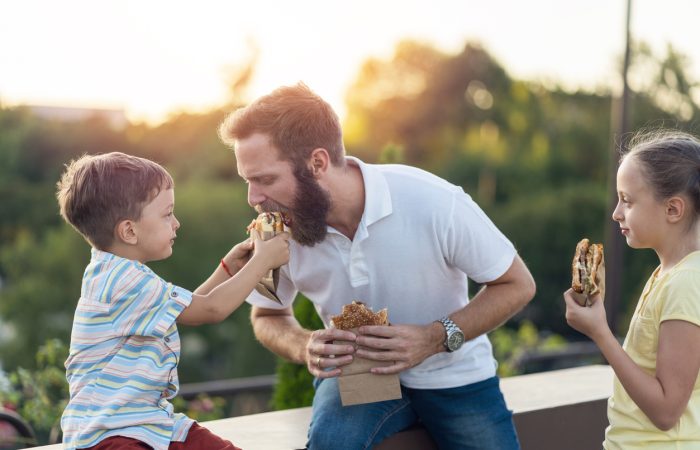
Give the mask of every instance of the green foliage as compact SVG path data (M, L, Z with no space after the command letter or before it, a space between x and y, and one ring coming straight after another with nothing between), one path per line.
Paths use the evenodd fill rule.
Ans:
M517 321L530 320L544 333L551 331L573 339L580 337L565 324L561 294L569 284L569 265L574 245L583 235L601 241L610 215L607 203L608 165L612 157L610 134L611 95L608 91L570 92L555 86L514 79L484 48L469 43L457 54L447 54L421 42L402 42L389 60L369 59L347 93L348 118L343 128L348 152L371 162L403 162L427 169L466 189L514 243L539 284L536 298L503 332L514 331ZM28 109L0 107L0 362L8 372L40 370L33 353L50 338L68 342L74 308L80 294L80 280L89 256L89 245L59 217L54 196L55 184L66 162L85 153L120 151L154 159L171 171L176 181L176 213L182 224L172 257L151 267L166 280L193 290L210 274L230 247L245 237L244 228L254 213L246 204L246 187L238 181L233 154L217 140L217 125L235 105L203 114L176 114L157 128L141 124L116 131L100 120L70 123L37 119ZM254 339L248 317L249 307L245 306L217 326L181 327L183 346L180 372L182 383L271 373L278 363L280 378L275 400L276 408L309 404L310 377L305 367L279 362ZM688 60L673 48L659 56L640 46L633 55L631 129L653 124L687 128L697 121L698 107L692 95L698 84L687 75ZM656 263L655 254L628 250L624 253L623 314L630 314L646 278ZM295 313L308 329L322 326L306 299L295 303Z
M523 195L519 203L495 206L488 211L492 219L513 242L530 269L538 285L537 296L521 315L538 324L547 324L547 328L558 333L570 333L570 329L563 318L565 310L562 294L570 286L571 264L575 244L580 238L585 236L597 242L601 241L604 235L606 191L597 183L579 183L549 192Z
M313 378L305 366L278 359L277 374L278 381L273 394L272 403L275 410L289 409L311 405L314 393L312 384ZM300 294L294 304L294 313L301 326L307 329L314 330L323 328L323 324L310 301Z
M200 394L194 399L187 401L180 397L172 399L173 407L175 411L185 414L186 416L199 422L222 419L226 417L226 402L224 398L220 397L211 397L205 394Z
M37 436L38 442L44 444L57 442L60 438L60 419L69 398L69 391L64 368L64 362L68 355L68 346L59 339L50 339L40 346L36 356L37 369L31 370L20 367L8 375L5 384L0 377L0 405L13 409L30 424ZM185 400L180 397L172 399L175 411L184 413L189 417L199 421L215 420L226 417L226 401L219 397L210 397L203 394L192 400Z
M47 230L43 237L39 238L27 231L19 233L15 241L10 245L0 248L0 264L6 272L7 286L0 291L0 316L9 321L6 340L0 343L0 353L4 367L16 367L35 368L34 354L37 348L49 339L56 338L64 342L69 342L74 308L80 295L80 284L84 268L89 259L89 246L67 225Z
M519 364L522 357L528 352L554 350L561 349L566 346L566 340L560 335L541 333L532 322L525 320L520 323L520 327L516 330L504 327L499 328L489 333L489 338L492 344L495 358L499 362L498 371L499 377L507 377L517 375L523 372Z
M68 385L66 381L63 363L68 355L68 347L58 339L51 339L41 346L36 354L37 370L31 370L20 368L9 374L9 386L0 385L0 404L9 404L16 410L18 414L30 424L37 435L39 442L55 441L60 434L60 418L69 398Z
M469 44L459 54L445 54L425 44L407 42L398 46L389 60L368 60L347 94L349 113L346 129L347 151L370 161L391 161L399 148L407 162L430 170L465 189L514 243L533 274L538 286L536 297L517 320L528 318L542 328L576 337L563 318L564 307L561 295L570 283L569 265L575 244L584 235L601 242L610 217L607 195L609 164L618 158L611 150L610 129L612 99L609 92L569 92L557 87L515 80L481 47ZM664 57L637 50L634 74L642 92L632 94L631 129L637 129L650 124L687 128L697 116L697 106L690 95L695 85L686 74L689 61L670 47ZM632 311L651 264L647 254L626 250L621 306L623 315Z

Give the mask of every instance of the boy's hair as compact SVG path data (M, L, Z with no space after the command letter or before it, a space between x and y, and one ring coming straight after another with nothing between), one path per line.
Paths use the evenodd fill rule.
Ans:
M283 86L260 98L249 105L232 112L219 127L219 136L226 145L233 146L237 139L244 139L256 133L266 134L271 138L271 142L279 151L279 159L291 161L295 168L306 163L313 149L322 148L328 150L332 165L343 167L345 151L342 139L342 131L338 117L329 104L301 82L293 86Z
M641 164L642 170L647 180L650 184L657 199L662 200L681 194L689 198L693 206L694 213L691 217L691 225L695 224L700 214L700 141L691 134L673 130L641 131L630 140L629 151L623 154L621 160L627 157L632 157Z
M113 244L115 226L124 219L139 220L144 207L163 190L174 188L173 179L163 167L152 161L118 152L97 155L85 155L69 163L57 184L57 197L61 216L70 224L92 245L98 249L105 250Z

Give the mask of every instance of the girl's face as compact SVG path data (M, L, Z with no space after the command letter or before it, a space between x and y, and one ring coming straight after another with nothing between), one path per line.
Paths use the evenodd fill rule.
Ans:
M659 248L664 232L666 223L665 218L665 207L664 203L656 199L651 188L646 179L639 164L634 157L627 156L621 163L617 173L617 182L618 202L611 218L620 224L621 232L625 237L628 245L633 248L650 248L655 249Z

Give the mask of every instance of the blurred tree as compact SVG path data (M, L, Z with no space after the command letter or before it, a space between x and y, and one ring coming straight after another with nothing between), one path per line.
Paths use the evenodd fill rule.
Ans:
M50 339L57 338L64 342L69 340L74 309L80 294L80 285L84 268L89 260L89 247L77 233L66 225L47 230L43 237L37 237L29 232L21 232L12 244L0 248L0 262L6 273L6 282L0 293L0 315L10 329L6 330L6 340L0 343L0 358L5 368L24 367L28 369L35 368L34 354L41 344Z
M384 161L398 149L402 149L405 162L428 169L462 187L480 204L518 248L537 280L538 292L533 302L515 319L531 318L541 327L576 336L564 321L561 294L570 282L570 260L575 243L584 235L600 240L609 217L605 202L609 148L611 95L607 90L570 92L556 86L513 80L485 50L477 45L467 44L461 53L453 55L442 53L427 45L410 41L398 45L392 58L386 61L371 59L362 68L347 95L348 117L345 125L348 151L370 161ZM633 130L651 124L684 126L679 122L695 116L696 85L688 75L686 58L669 48L666 57L656 57L642 47L637 60L652 68L640 76L648 85L633 98ZM625 297L622 303L629 313L639 294L638 286L647 278L650 261L644 254L635 254L625 269ZM676 99L669 104L678 108L664 108L664 99Z
M559 87L514 79L480 45L468 44L457 54L449 54L422 43L411 41L399 44L389 60L372 59L363 65L347 95L348 114L344 128L348 152L371 162L404 162L430 170L465 188L513 241L538 281L538 296L516 320L529 319L541 330L552 330L576 339L564 320L560 293L569 285L569 265L575 243L583 236L601 239L604 222L610 219L603 200L609 154L610 94L605 88L594 92L570 92ZM246 204L245 186L237 179L234 157L218 140L216 128L227 112L244 103L255 58L231 74L231 98L221 100L228 106L201 114L179 113L155 128L139 123L118 131L95 119L80 123L65 123L35 119L28 109L0 107L0 320L0 360L6 370L35 367L34 352L48 338L60 338L67 343L84 267L89 257L89 246L59 219L54 194L55 184L66 162L84 153L121 151L158 160L175 175L177 212L182 224L173 257L151 266L166 279L191 290L200 284L231 246L245 237L244 228L254 213ZM253 338L245 305L221 325L180 329L184 340L180 378L185 382L268 373L274 369L276 359ZM661 57L641 47L634 53L632 129L658 124L690 128L697 120L697 84L688 73L689 60L670 46ZM628 314L655 262L653 253L633 252L625 269L624 302ZM281 365L285 377L307 386L306 368Z
M635 119L660 123L666 122L672 126L686 127L697 121L700 116L700 110L696 101L700 98L700 83L690 75L691 62L687 56L674 48L671 44L667 45L665 54L656 54L646 42L639 42L635 44L630 71L630 83L636 99L633 109L637 111ZM649 104L661 109L665 115L645 116L639 114L649 110Z

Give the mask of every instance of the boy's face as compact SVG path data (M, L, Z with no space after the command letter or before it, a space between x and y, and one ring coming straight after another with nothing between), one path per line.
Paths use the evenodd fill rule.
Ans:
M165 259L172 254L172 248L176 235L176 231L180 225L174 214L174 189L161 190L153 200L144 207L140 218L134 225L137 238L136 244L139 255L138 260L143 263Z

